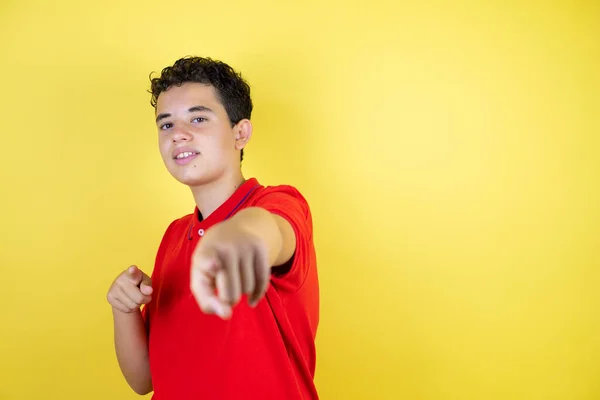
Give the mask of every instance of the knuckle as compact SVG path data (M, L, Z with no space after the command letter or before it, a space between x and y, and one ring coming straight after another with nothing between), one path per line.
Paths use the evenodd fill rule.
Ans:
M244 254L250 250L252 249L252 239L248 240L246 240L239 243L236 247L239 251L240 253Z
M212 308L205 303L200 303L199 305L202 312L207 313L207 314L212 312Z
M254 236L252 242L251 242L254 247L260 251L266 248L264 241L259 237L258 236Z
M221 245L221 250L226 253L228 254L232 254L235 253L237 247L235 243L232 241L223 241Z
M261 245L259 248L260 256L261 254L261 259L265 264L268 263L268 253L269 255L268 249L266 245Z
M254 247L259 249L263 247L265 247L265 243L263 239L260 236L256 235L252 235L248 241L248 243Z

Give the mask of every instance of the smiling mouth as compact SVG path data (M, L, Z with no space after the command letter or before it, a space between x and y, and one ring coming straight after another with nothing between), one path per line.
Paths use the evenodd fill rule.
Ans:
M182 159L197 155L199 153L195 152L184 152L179 154L174 158L177 159Z

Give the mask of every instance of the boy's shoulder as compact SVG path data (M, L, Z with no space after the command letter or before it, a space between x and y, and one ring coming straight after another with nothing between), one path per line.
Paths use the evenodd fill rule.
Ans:
M302 220L309 220L312 218L311 213L311 208L306 198L296 186L288 184L280 184L271 186L262 186L250 200L246 206L249 207L260 207L277 214L289 216L293 215Z
M260 186L257 192L255 197L261 198L267 196L272 197L281 196L283 197L290 196L306 203L306 199L300 190L296 186L289 184L278 184L276 185L270 185Z

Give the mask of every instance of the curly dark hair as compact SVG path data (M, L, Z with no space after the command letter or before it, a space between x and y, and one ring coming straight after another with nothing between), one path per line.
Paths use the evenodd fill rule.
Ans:
M215 88L218 98L223 105L233 126L243 119L250 119L253 108L250 92L250 87L240 74L227 64L223 62L209 58L188 56L178 60L171 66L165 67L161 72L160 76L154 78L150 75L151 87L151 104L155 109L159 95L173 86L179 86L188 82L194 82L211 85ZM240 161L243 161L243 148L240 154Z

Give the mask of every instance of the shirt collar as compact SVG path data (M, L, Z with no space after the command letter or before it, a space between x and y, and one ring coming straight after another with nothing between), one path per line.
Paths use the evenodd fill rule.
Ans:
M241 206L254 190L256 187L260 186L256 178L250 178L240 185L233 194L212 213L206 218L201 221L200 222L198 217L200 214L199 210L196 205L194 210L193 225L206 227L205 230L209 226L222 221L232 216L237 209Z

